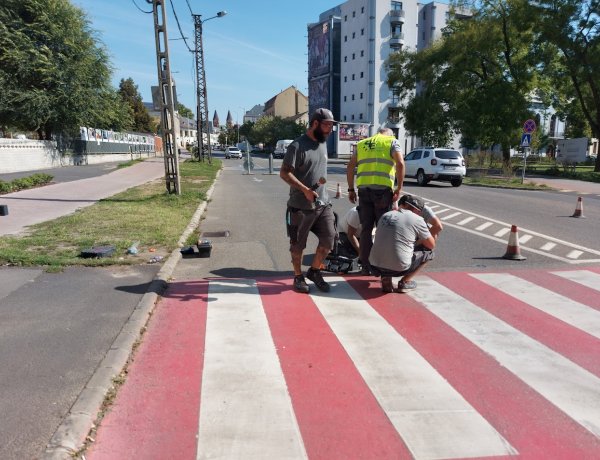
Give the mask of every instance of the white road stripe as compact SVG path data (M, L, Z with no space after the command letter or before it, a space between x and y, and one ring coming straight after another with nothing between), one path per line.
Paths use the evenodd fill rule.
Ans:
M531 235L523 235L519 237L519 243L520 243L524 244L528 242L532 237Z
M220 280L210 282L206 332L206 338L200 409L197 459L231 458L248 459L303 459L307 458L284 378L275 349L256 284L253 280Z
M443 286L428 278L418 277L419 289L409 294L421 302L432 312L484 351L492 356L502 365L581 425L600 438L600 399L597 392L600 387L600 379L571 361L505 323Z
M481 231L493 225L493 223L491 222L486 222L477 227L476 228L477 231Z
M600 339L600 312L592 309L587 306L530 282L512 275L499 273L501 274L472 274L471 276L491 286L560 320L594 336Z
M578 259L583 253L583 251L577 250L571 250L567 255L568 258L571 259Z
M369 387L416 459L430 459L476 457L509 455L517 453L502 436L415 350L340 277L328 278L336 295L315 293L313 300L346 350Z
M458 216L462 214L461 212L454 212L456 213L451 213L453 214L443 216L442 219L447 220L445 219L450 219L454 217Z
M476 218L472 216L464 219L457 223L457 225L464 225L470 222Z
M540 249L545 251L549 251L553 249L553 248L557 246L556 244L551 242L547 242L547 243L543 245Z
M501 237L505 235L510 232L511 229L509 228L502 228L494 234L494 236L499 237Z
M556 271L551 273L556 275L570 280L595 290L600 291L600 275L594 272L581 270L582 271Z

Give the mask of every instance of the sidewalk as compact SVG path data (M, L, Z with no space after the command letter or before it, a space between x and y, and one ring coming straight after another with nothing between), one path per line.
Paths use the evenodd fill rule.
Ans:
M25 190L4 195L0 195L0 204L7 205L9 210L8 216L0 217L0 236L20 233L26 230L27 226L43 222L73 213L78 209L94 204L99 200L114 195L130 188L164 176L164 161L162 157L156 157L112 172L95 177L67 182L58 183L38 188Z
M581 194L593 194L600 195L600 183L582 181L560 178L536 176L526 176L525 178L526 182L544 185L563 192L575 192Z

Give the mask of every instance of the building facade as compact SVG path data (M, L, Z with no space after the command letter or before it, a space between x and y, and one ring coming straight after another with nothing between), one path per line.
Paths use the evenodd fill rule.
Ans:
M397 1L393 0L349 0L320 14L318 23L308 25L308 44L309 52L308 79L310 112L319 106L330 107L337 119L343 122L369 125L369 134L373 134L381 127L391 127L407 153L418 142L405 131L399 112L399 99L388 87L385 63L391 53L404 48L419 50L425 48L438 38L446 24L450 5L434 2L423 4L414 0Z
M264 115L269 116L277 116L283 118L300 118L308 112L308 98L294 86L290 86L264 103Z

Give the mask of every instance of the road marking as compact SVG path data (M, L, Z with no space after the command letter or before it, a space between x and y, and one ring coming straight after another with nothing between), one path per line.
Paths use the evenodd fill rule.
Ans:
M589 271L577 270L579 271L556 271L551 273L556 275L570 280L583 285L591 289L595 290L600 291L600 275Z
M509 228L506 227L501 229L494 234L497 237L501 237L505 235L510 232L510 228Z
M464 225L470 222L476 218L472 216L464 219L457 223L457 225Z
M442 216L442 219L447 220L445 219L450 219L457 216L463 214L460 212L456 212L449 215Z
M489 285L542 311L595 337L600 339L600 312L591 309L587 306L525 280L509 274L475 274L471 276L484 282Z
M197 459L222 458L277 458L303 459L307 458L279 362L256 284L255 280L220 280L210 282L206 332L206 339L200 409L198 443L203 448L198 451Z
M600 399L597 392L600 387L600 379L567 359L488 313L447 288L430 279L419 279L419 289L409 294L424 304L427 308L469 340L493 357L527 384L596 436L600 438ZM485 330L485 334L480 333Z
M583 253L583 251L577 250L571 250L567 255L568 258L573 259L578 259Z
M491 222L485 222L485 223L477 227L476 230L481 231L493 225L493 223Z
M528 242L528 241L532 239L532 236L530 235L523 235L519 237L519 243L524 244Z
M557 246L556 243L549 242L545 244L539 249L546 251L549 251L553 249L553 248Z
M312 296L315 303L346 350L382 407L416 458L444 458L497 456L514 454L508 443L454 388L412 347L339 276L327 279L335 284L335 296L316 294Z

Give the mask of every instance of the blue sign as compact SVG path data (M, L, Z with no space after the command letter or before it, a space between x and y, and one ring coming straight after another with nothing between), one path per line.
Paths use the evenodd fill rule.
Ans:
M529 133L523 133L522 135L520 147L530 147L531 145L531 134Z

